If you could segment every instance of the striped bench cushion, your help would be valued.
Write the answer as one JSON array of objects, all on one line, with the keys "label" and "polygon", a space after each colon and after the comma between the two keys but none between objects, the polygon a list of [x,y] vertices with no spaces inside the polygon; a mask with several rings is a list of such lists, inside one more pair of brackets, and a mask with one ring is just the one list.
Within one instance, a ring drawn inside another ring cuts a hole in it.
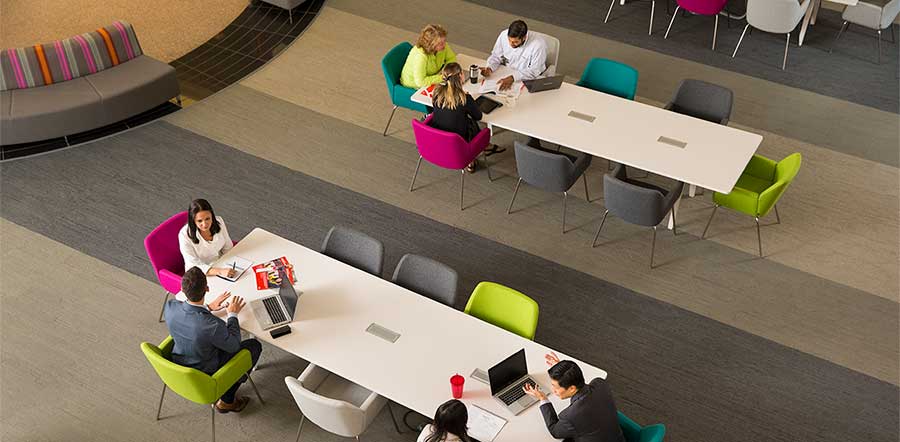
[{"label": "striped bench cushion", "polygon": [[132,25],[123,21],[116,21],[111,25],[67,39],[29,47],[6,49],[0,52],[0,90],[21,89],[49,85],[69,80],[101,71],[132,59],[142,54],[142,50],[138,41]]}]

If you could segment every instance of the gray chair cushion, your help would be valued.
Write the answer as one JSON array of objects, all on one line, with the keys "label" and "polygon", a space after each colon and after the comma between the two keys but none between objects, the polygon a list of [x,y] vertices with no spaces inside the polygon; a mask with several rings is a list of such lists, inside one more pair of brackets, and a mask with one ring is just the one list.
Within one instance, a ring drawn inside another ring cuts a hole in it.
[{"label": "gray chair cushion", "polygon": [[4,141],[5,135],[11,128],[11,108],[12,92],[8,90],[4,91],[0,91],[0,144],[9,144]]},{"label": "gray chair cushion", "polygon": [[380,277],[382,272],[384,247],[381,242],[363,233],[352,229],[340,226],[334,226],[329,231],[323,243],[321,253],[372,274]]},{"label": "gray chair cushion", "polygon": [[303,3],[308,0],[262,0],[263,2],[286,9],[290,10]]},{"label": "gray chair cushion", "polygon": [[10,118],[7,130],[3,131],[2,144],[15,144],[70,135],[100,126],[102,109],[100,97],[84,76],[68,81],[47,86],[24,89],[11,90]]},{"label": "gray chair cushion", "polygon": [[147,56],[142,55],[112,68],[84,77],[94,88],[102,99],[102,115],[103,125],[123,120],[157,106],[178,95],[180,92],[175,70],[172,66]]},{"label": "gray chair cushion", "polygon": [[727,125],[733,108],[733,94],[731,90],[718,85],[699,80],[689,79],[684,79],[665,108],[678,113],[720,124]]},{"label": "gray chair cushion", "polygon": [[573,163],[566,156],[516,141],[514,145],[518,173],[520,178],[529,184],[551,192],[566,192],[576,182],[590,164],[592,157],[586,154],[579,153]]},{"label": "gray chair cushion", "polygon": [[618,164],[612,173],[604,176],[604,204],[609,211],[616,216],[630,223],[650,227],[658,225],[662,221],[672,208],[683,190],[684,183],[678,182],[668,190],[648,183],[641,182],[628,178],[626,166]]},{"label": "gray chair cushion", "polygon": [[391,279],[396,284],[451,307],[455,306],[457,294],[458,275],[456,271],[442,263],[422,256],[411,254],[406,254],[400,260]]}]

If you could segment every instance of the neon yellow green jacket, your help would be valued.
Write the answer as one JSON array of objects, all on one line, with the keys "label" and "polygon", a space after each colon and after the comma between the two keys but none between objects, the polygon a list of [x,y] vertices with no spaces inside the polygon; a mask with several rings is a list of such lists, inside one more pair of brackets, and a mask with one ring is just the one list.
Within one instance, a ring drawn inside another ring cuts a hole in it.
[{"label": "neon yellow green jacket", "polygon": [[440,72],[445,64],[456,61],[456,55],[451,48],[449,44],[445,44],[445,48],[437,53],[429,55],[425,53],[424,49],[416,46],[411,49],[402,70],[400,81],[403,86],[416,89],[440,82],[442,79]]}]

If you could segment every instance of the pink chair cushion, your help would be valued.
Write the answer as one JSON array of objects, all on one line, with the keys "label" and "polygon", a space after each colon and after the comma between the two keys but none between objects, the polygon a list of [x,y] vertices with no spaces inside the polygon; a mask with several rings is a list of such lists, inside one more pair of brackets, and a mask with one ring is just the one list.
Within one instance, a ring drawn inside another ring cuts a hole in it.
[{"label": "pink chair cushion", "polygon": [[678,5],[682,8],[691,12],[702,15],[715,15],[723,10],[728,0],[677,0]]},{"label": "pink chair cushion", "polygon": [[187,224],[187,211],[174,215],[154,229],[144,240],[145,249],[154,271],[165,290],[171,293],[178,293],[180,289],[180,280],[184,273],[184,261],[179,249],[178,233]]},{"label": "pink chair cushion", "polygon": [[470,142],[466,142],[459,134],[442,131],[429,126],[432,117],[430,116],[423,122],[412,120],[412,124],[417,147],[421,156],[431,163],[444,168],[456,170],[463,169],[476,158],[486,148],[490,141],[490,131],[486,129],[481,130]]}]

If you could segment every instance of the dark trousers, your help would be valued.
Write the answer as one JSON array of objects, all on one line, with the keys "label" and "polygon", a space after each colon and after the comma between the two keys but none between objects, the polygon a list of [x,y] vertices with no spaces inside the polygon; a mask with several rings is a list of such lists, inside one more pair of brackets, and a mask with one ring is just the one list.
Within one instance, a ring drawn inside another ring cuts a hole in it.
[{"label": "dark trousers", "polygon": [[[251,368],[255,367],[261,354],[262,348],[261,343],[255,339],[248,339],[240,342],[240,348],[248,350],[250,352],[252,361]],[[229,404],[234,403],[236,393],[241,384],[247,380],[247,376],[245,375],[238,380],[232,387],[223,394],[221,398],[222,402]]]}]

